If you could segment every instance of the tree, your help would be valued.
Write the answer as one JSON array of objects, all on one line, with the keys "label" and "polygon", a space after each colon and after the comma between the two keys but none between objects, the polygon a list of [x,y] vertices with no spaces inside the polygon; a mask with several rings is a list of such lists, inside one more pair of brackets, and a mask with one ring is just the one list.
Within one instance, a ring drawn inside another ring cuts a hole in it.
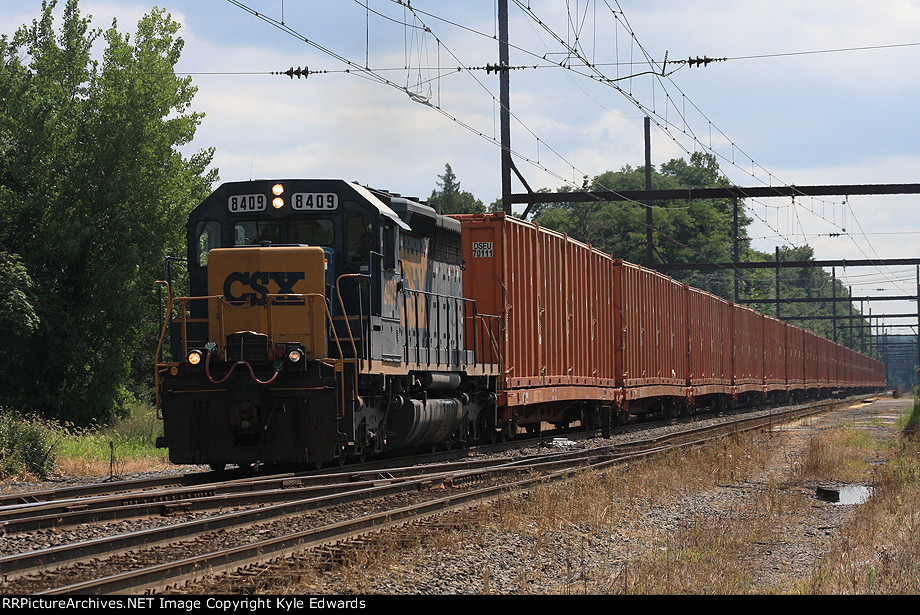
[{"label": "tree", "polygon": [[0,354],[8,352],[8,348],[19,343],[38,328],[39,320],[30,299],[33,289],[32,282],[18,255],[0,251],[0,326],[5,334],[0,340]]},{"label": "tree", "polygon": [[[153,282],[160,277],[165,254],[182,252],[184,220],[192,205],[203,200],[217,174],[208,170],[213,152],[206,149],[186,158],[175,149],[192,141],[202,115],[187,112],[196,90],[190,79],[173,74],[184,43],[176,36],[180,25],[158,8],[138,21],[135,37],[119,33],[115,21],[105,34],[80,15],[77,0],[67,0],[59,33],[55,31],[53,12],[58,0],[44,1],[40,18],[19,29],[12,39],[0,38],[0,167],[0,247],[22,256],[22,263],[33,283],[40,326],[18,351],[0,359],[0,401],[80,424],[104,421],[120,411],[136,389],[131,371],[132,357],[143,352],[150,366],[157,316]],[[101,37],[107,45],[100,65],[89,56],[92,45]]]},{"label": "tree", "polygon": [[446,214],[473,213],[483,213],[487,210],[481,201],[468,192],[460,190],[460,184],[457,179],[449,164],[445,164],[445,173],[438,176],[440,180],[438,184],[441,190],[433,190],[428,200],[430,205],[440,209],[441,213]]},{"label": "tree", "polygon": [[[730,199],[695,199],[689,203],[682,201],[652,203],[654,258],[656,263],[715,262],[731,260],[733,243],[732,232],[732,203]],[[646,208],[644,203],[595,201],[545,205],[536,211],[534,221],[541,225],[563,232],[600,250],[628,261],[644,264],[646,259]],[[651,171],[652,189],[668,189],[725,186],[729,182],[719,176],[717,160],[712,155],[693,153],[688,161],[681,159],[672,160]],[[645,168],[626,165],[618,171],[608,171],[590,180],[586,178],[582,190],[589,191],[643,190],[645,186]],[[730,296],[733,289],[730,281],[709,277],[703,278],[691,272],[683,272],[676,275],[681,280],[724,296]],[[739,221],[739,231],[746,247],[746,227],[751,221],[743,215]],[[565,192],[572,189],[567,186],[558,191]]]}]

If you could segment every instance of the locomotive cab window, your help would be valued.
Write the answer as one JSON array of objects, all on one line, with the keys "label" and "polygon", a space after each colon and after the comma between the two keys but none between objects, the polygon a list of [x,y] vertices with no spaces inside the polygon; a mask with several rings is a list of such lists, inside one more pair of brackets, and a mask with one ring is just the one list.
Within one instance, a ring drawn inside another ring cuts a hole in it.
[{"label": "locomotive cab window", "polygon": [[394,270],[398,267],[399,251],[399,228],[394,224],[388,224],[384,230],[384,267],[389,270]]},{"label": "locomotive cab window", "polygon": [[368,263],[370,258],[369,254],[373,248],[373,224],[372,220],[369,216],[357,215],[349,217],[346,221],[346,248],[347,258],[350,263]]},{"label": "locomotive cab window", "polygon": [[198,223],[198,235],[196,245],[196,261],[200,267],[206,267],[208,263],[208,253],[212,249],[220,246],[220,223],[215,220],[210,221],[206,221]]},{"label": "locomotive cab window", "polygon": [[251,245],[258,245],[263,242],[276,243],[280,243],[279,224],[275,221],[248,220],[236,222],[234,226],[234,245],[240,246]]},{"label": "locomotive cab window", "polygon": [[334,238],[334,232],[333,221],[328,219],[305,219],[291,221],[288,230],[288,243],[299,244],[303,244],[315,246],[331,246]]}]

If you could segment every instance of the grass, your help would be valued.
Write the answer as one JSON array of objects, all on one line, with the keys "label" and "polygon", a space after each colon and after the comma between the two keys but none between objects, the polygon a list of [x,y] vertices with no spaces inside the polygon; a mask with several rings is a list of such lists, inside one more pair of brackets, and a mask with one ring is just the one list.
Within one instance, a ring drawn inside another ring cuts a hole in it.
[{"label": "grass", "polygon": [[[899,440],[890,425],[874,419],[823,430],[800,446],[785,432],[734,437],[718,443],[595,474],[580,474],[568,482],[545,485],[524,497],[504,500],[442,522],[442,538],[427,537],[417,547],[403,544],[397,549],[372,543],[357,547],[352,562],[333,569],[298,569],[299,582],[285,588],[291,592],[391,592],[381,579],[409,588],[431,587],[425,581],[440,574],[437,567],[461,549],[492,552],[487,564],[468,572],[469,593],[652,594],[897,594],[920,593],[920,446],[906,429]],[[815,500],[814,485],[835,482],[871,484],[874,496],[849,515]],[[844,515],[844,520],[825,527],[824,513]],[[903,429],[910,413],[917,415],[917,405],[896,426]],[[751,497],[734,497],[740,484]]]},{"label": "grass", "polygon": [[157,418],[155,409],[149,405],[139,404],[130,408],[128,416],[102,428],[78,431],[69,430],[61,442],[57,472],[68,475],[93,475],[116,474],[169,467],[166,450],[155,448],[155,440],[162,432],[162,422]]},{"label": "grass", "polygon": [[[801,446],[793,446],[785,432],[735,436],[719,442],[598,473],[581,474],[566,482],[545,485],[524,497],[504,500],[444,519],[437,530],[406,540],[374,542],[356,548],[342,565],[307,564],[293,568],[262,590],[318,593],[381,592],[381,580],[427,579],[437,574],[437,565],[462,548],[509,551],[468,572],[473,593],[658,594],[920,594],[920,447],[916,428],[920,402],[915,401],[897,421],[902,438],[879,437],[881,420],[861,421],[822,431]],[[167,465],[164,451],[153,447],[161,425],[150,407],[137,406],[128,418],[107,428],[80,432],[57,429],[58,472],[75,475],[118,473]],[[871,484],[874,496],[831,533],[822,530],[813,485],[834,482]],[[756,486],[754,498],[734,499],[731,485]]]},{"label": "grass", "polygon": [[851,594],[920,594],[920,439],[917,427],[920,414],[920,402],[915,394],[914,405],[901,416],[899,423],[904,430],[905,437],[898,441],[885,464],[874,469],[872,498],[865,504],[861,505],[834,548],[816,569],[811,588],[816,593]]},{"label": "grass", "polygon": [[[167,450],[155,448],[155,440],[162,432],[162,422],[157,418],[155,409],[149,405],[139,404],[130,408],[126,418],[116,420],[110,425],[92,429],[80,429],[30,417],[17,417],[6,411],[1,413],[5,424],[9,423],[17,426],[17,433],[24,432],[30,434],[31,438],[40,439],[42,450],[48,451],[51,464],[43,468],[23,463],[5,465],[2,476],[26,481],[44,477],[49,472],[72,476],[97,476],[116,475],[130,472],[168,468]],[[4,453],[10,447],[4,446]]]}]

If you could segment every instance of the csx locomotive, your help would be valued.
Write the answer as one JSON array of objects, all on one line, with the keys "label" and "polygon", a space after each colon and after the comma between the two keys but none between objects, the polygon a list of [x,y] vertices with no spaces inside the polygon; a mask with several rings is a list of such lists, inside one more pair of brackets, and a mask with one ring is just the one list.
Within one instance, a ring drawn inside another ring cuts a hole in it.
[{"label": "csx locomotive", "polygon": [[[187,222],[189,297],[170,298],[156,368],[158,403],[165,426],[160,441],[174,463],[224,465],[341,463],[394,449],[458,445],[539,428],[542,424],[600,426],[606,436],[611,425],[635,415],[671,415],[711,407],[878,389],[886,385],[884,364],[804,330],[678,282],[659,273],[615,259],[568,237],[500,213],[447,217],[422,202],[343,180],[293,180],[226,183],[192,211]],[[167,344],[172,358],[162,359]]]},{"label": "csx locomotive", "polygon": [[229,464],[342,462],[391,449],[469,443],[495,427],[496,320],[476,314],[474,303],[462,297],[460,223],[414,200],[376,191],[342,180],[267,180],[224,184],[189,214],[187,227],[189,296],[172,300],[170,334],[172,361],[159,361],[155,372],[165,435],[157,443],[168,448],[171,462],[205,464],[217,469]]}]

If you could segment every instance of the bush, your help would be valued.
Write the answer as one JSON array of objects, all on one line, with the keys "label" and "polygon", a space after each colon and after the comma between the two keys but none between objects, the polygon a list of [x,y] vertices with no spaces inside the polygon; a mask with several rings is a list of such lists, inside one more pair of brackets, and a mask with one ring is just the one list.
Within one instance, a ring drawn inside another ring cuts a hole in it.
[{"label": "bush", "polygon": [[49,442],[53,434],[51,427],[38,419],[26,418],[8,410],[0,410],[0,477],[4,477],[22,474],[27,472],[44,479],[55,466],[55,444]]}]

